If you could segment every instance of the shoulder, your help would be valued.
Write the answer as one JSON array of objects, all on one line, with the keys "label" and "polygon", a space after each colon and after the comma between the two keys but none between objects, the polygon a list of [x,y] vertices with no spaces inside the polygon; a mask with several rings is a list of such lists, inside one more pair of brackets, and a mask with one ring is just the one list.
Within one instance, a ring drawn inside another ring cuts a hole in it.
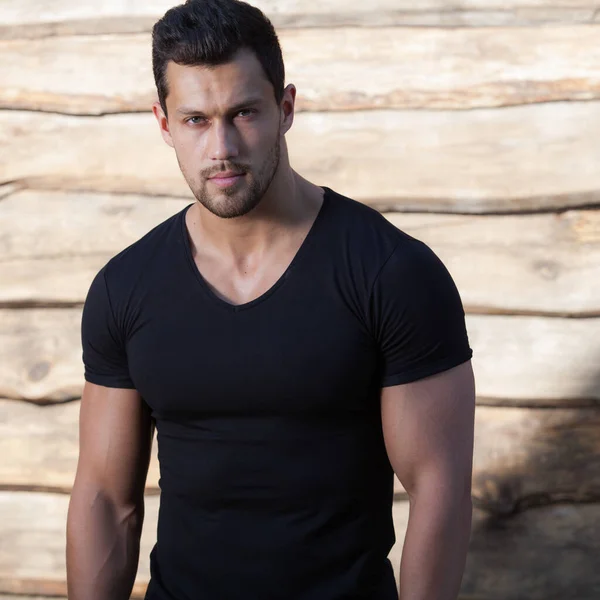
[{"label": "shoulder", "polygon": [[327,197],[336,220],[336,224],[341,231],[347,234],[359,236],[361,241],[368,240],[374,241],[378,239],[391,247],[398,243],[400,237],[410,237],[385,218],[381,212],[365,204],[327,188],[326,189]]},{"label": "shoulder", "polygon": [[[363,273],[362,282],[369,291],[369,304],[382,306],[389,304],[396,311],[405,310],[410,304],[413,311],[435,309],[442,303],[454,306],[460,315],[462,311],[461,300],[454,281],[446,266],[430,246],[407,233],[386,219],[384,215],[372,208],[331,191],[330,199],[336,222],[336,242],[347,255],[345,264],[352,265],[353,275]],[[338,235],[345,239],[341,245]]]},{"label": "shoulder", "polygon": [[180,243],[181,227],[183,216],[188,207],[185,208],[156,225],[140,238],[110,258],[101,269],[111,292],[133,287],[141,276],[150,269],[153,263],[162,252],[167,252],[172,246]]},{"label": "shoulder", "polygon": [[334,238],[338,246],[352,254],[351,258],[353,262],[360,263],[369,273],[372,284],[384,270],[399,269],[418,271],[431,265],[437,267],[440,261],[433,251],[423,242],[405,232],[387,219],[384,214],[362,203],[327,189],[335,230]]},{"label": "shoulder", "polygon": [[165,279],[165,269],[169,269],[173,253],[181,250],[182,240],[180,227],[186,207],[159,223],[137,240],[110,258],[97,272],[90,285],[85,299],[84,312],[88,321],[96,319],[95,315],[108,314],[124,338],[139,314],[143,304],[142,299]]}]

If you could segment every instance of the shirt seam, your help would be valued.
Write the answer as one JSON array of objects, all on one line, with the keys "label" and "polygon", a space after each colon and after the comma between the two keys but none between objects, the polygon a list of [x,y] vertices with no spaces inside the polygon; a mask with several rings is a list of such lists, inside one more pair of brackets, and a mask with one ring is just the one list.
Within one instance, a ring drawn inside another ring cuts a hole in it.
[{"label": "shirt seam", "polygon": [[114,326],[118,331],[117,322],[114,312],[109,289],[108,284],[106,278],[106,269],[102,269],[102,276],[104,284],[108,302],[111,317],[113,321]]},{"label": "shirt seam", "polygon": [[397,249],[403,240],[401,235],[400,238],[394,246],[389,255],[388,255],[379,269],[373,281],[369,295],[369,302],[371,302],[372,297],[375,286],[383,271],[394,254]]},{"label": "shirt seam", "polygon": [[[380,277],[384,269],[402,242],[403,240],[401,236],[400,237],[389,254],[385,259],[376,274],[371,287],[368,298],[368,303],[369,311],[372,317],[372,302],[374,291],[376,284]],[[374,340],[378,343],[378,335],[377,337],[373,331],[371,334]],[[373,323],[371,323],[372,328]]]}]

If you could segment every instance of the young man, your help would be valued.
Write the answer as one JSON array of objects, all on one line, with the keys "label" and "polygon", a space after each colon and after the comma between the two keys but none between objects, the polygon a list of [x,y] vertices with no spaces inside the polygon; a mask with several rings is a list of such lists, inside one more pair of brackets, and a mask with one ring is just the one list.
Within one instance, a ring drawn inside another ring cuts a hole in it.
[{"label": "young man", "polygon": [[146,600],[389,600],[398,598],[393,567],[386,557],[395,539],[391,514],[394,470],[410,495],[410,517],[400,569],[401,600],[455,599],[459,589],[470,531],[474,388],[462,303],[447,270],[428,247],[392,226],[376,211],[302,178],[289,165],[285,136],[293,123],[296,89],[284,83],[284,68],[276,33],[261,11],[236,0],[190,0],[170,10],[153,28],[153,66],[160,101],[153,107],[164,141],[173,147],[183,175],[197,200],[111,259],[96,276],[87,296],[81,325],[86,382],[82,398],[80,458],[68,516],[67,566],[70,600],[127,600],[138,564],[144,490],[154,423],[158,433],[161,497],[157,543],[150,556],[151,574]]}]

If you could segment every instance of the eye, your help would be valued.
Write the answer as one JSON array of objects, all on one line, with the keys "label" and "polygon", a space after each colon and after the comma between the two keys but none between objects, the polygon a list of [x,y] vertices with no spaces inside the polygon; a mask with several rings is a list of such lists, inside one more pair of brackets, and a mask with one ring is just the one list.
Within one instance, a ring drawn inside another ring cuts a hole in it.
[{"label": "eye", "polygon": [[237,114],[237,116],[239,116],[243,118],[251,116],[257,112],[255,109],[241,109]]},{"label": "eye", "polygon": [[192,116],[185,121],[188,123],[190,123],[194,125],[203,123],[207,120],[203,117],[199,116]]}]

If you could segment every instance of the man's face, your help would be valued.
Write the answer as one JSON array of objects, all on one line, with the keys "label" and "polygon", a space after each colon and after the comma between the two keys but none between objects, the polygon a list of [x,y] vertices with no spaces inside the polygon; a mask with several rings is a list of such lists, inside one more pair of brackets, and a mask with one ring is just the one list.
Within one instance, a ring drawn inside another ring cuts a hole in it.
[{"label": "man's face", "polygon": [[168,116],[168,131],[161,125],[166,142],[174,147],[180,168],[188,184],[198,201],[212,213],[224,219],[244,215],[257,205],[269,187],[279,164],[282,129],[282,113],[275,100],[272,84],[268,81],[259,61],[251,51],[241,50],[227,63],[213,67],[201,66],[181,66],[171,61],[167,67],[166,75],[169,92],[166,101]]}]

